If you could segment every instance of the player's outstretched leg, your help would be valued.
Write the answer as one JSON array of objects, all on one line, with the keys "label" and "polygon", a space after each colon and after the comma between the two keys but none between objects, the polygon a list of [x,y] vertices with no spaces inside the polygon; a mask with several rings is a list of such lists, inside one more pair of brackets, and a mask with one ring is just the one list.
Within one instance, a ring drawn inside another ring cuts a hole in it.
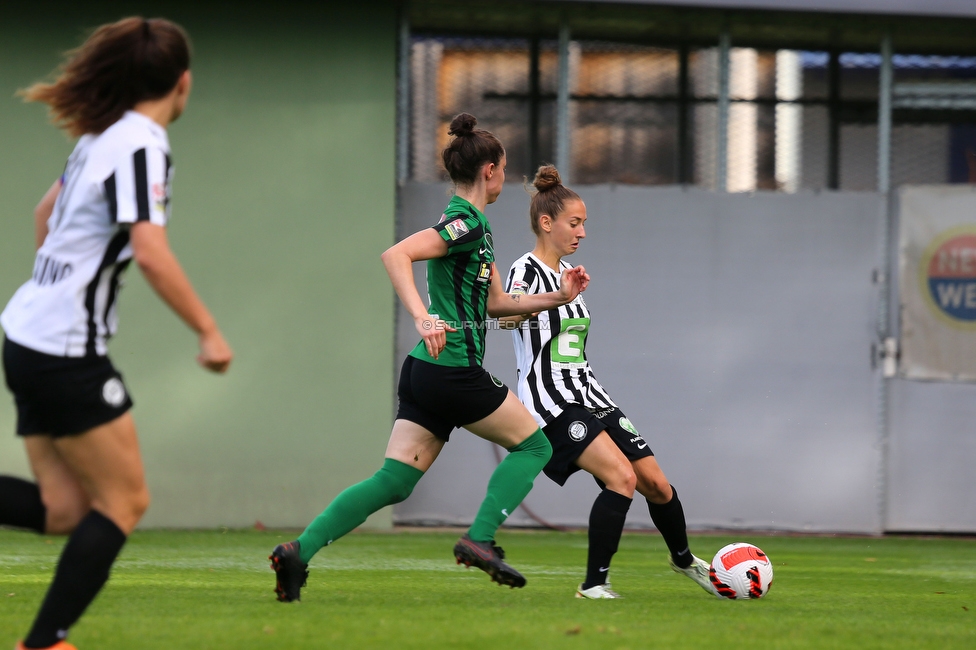
[{"label": "player's outstretched leg", "polygon": [[505,563],[503,551],[494,544],[494,537],[498,528],[518,506],[532,488],[534,480],[551,457],[552,448],[542,429],[537,429],[532,435],[508,450],[510,452],[494,471],[489,481],[486,496],[469,531],[455,545],[454,552],[457,562],[470,566],[476,566],[490,575],[493,581],[512,587],[523,587],[527,581],[520,573]]},{"label": "player's outstretched leg", "polygon": [[687,576],[712,596],[719,596],[710,581],[708,563],[692,554],[688,543],[685,518],[682,506],[674,487],[670,485],[672,494],[670,500],[662,504],[655,503],[647,499],[648,510],[655,526],[661,533],[670,552],[669,564],[674,571]]},{"label": "player's outstretched leg", "polygon": [[332,502],[306,529],[295,541],[277,546],[269,557],[276,574],[276,584],[275,591],[280,601],[285,602],[300,600],[300,589],[306,584],[308,561],[323,547],[329,545],[365,522],[368,516],[386,506],[401,502],[408,497],[423,474],[421,470],[387,457],[382,467],[371,477],[344,490]]}]

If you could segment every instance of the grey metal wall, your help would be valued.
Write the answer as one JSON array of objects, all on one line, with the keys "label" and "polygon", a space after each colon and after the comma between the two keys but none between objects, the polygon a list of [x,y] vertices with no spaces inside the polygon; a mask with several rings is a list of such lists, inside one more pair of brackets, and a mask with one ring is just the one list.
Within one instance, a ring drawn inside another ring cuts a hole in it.
[{"label": "grey metal wall", "polygon": [[[602,383],[649,442],[670,480],[679,489],[690,526],[825,531],[878,532],[882,526],[879,504],[881,453],[875,422],[876,387],[869,354],[876,319],[876,294],[871,271],[881,265],[882,201],[875,193],[851,193],[730,195],[678,188],[592,186],[578,188],[588,207],[587,239],[575,257],[594,277],[586,298],[593,315],[587,355]],[[460,429],[410,498],[395,509],[395,521],[403,523],[464,523],[472,519],[495,461],[492,445]],[[589,477],[579,473],[562,489],[541,476],[525,503],[544,518],[558,524],[585,525],[596,486]],[[487,214],[493,226],[500,271],[535,244],[527,223],[527,195],[513,182]],[[447,185],[408,184],[400,190],[400,236],[436,222],[450,194]],[[485,366],[512,385],[515,359],[509,333],[491,332]],[[401,310],[396,357],[401,360],[418,338]],[[645,508],[635,503],[628,525],[651,526]],[[531,523],[520,509],[509,523]],[[417,266],[418,285],[423,281],[422,266]]]},{"label": "grey metal wall", "polygon": [[957,532],[976,532],[976,484],[974,478],[976,463],[976,385],[940,382],[925,382],[896,379],[891,381],[888,489],[885,528],[890,531]]}]

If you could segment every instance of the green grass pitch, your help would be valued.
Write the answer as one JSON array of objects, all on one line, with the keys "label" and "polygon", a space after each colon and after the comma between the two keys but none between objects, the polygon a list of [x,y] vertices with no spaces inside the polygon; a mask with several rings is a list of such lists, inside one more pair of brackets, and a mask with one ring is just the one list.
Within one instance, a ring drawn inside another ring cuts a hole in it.
[{"label": "green grass pitch", "polygon": [[[300,648],[599,648],[603,649],[676,648],[976,648],[976,541],[963,539],[861,538],[724,535],[693,536],[692,549],[707,559],[726,542],[751,541],[767,551],[775,566],[775,580],[768,597],[757,601],[723,601],[709,597],[691,581],[668,570],[663,541],[655,534],[626,533],[611,570],[613,586],[625,598],[611,602],[577,600],[573,596],[585,565],[586,534],[503,530],[498,537],[512,563],[528,577],[528,587],[516,591],[494,585],[481,571],[455,566],[451,551],[458,532],[355,533],[321,552],[312,562],[310,579],[300,604],[280,604],[273,599],[273,575],[265,558],[273,546],[293,533],[230,531],[138,531],[127,544],[108,585],[70,636],[80,650]],[[0,530],[0,650],[11,647],[26,631],[46,588],[63,541]]]}]

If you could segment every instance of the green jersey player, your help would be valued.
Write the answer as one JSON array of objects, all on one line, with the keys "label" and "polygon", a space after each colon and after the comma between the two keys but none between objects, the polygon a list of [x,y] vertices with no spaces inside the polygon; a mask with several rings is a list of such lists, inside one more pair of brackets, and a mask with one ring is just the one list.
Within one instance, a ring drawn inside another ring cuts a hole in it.
[{"label": "green jersey player", "polygon": [[[505,562],[502,550],[494,542],[495,531],[523,500],[553,450],[531,414],[511,391],[481,367],[484,350],[485,319],[555,308],[575,300],[589,279],[582,266],[563,271],[559,290],[532,296],[506,294],[495,268],[490,227],[482,211],[500,195],[505,179],[505,152],[500,142],[489,132],[475,128],[476,118],[462,113],[453,119],[449,133],[454,137],[441,156],[457,191],[437,225],[406,238],[381,255],[396,292],[412,317],[421,340],[402,365],[398,389],[399,407],[382,468],[369,478],[344,490],[306,529],[297,540],[275,547],[270,558],[277,577],[276,592],[280,601],[298,600],[308,574],[307,563],[316,552],[349,532],[380,508],[405,500],[438,455],[455,427],[461,427],[510,451],[491,476],[485,498],[471,526],[454,547],[456,562],[482,569],[497,583],[522,588],[526,578]],[[430,306],[426,307],[415,287],[412,263],[426,259]]]}]

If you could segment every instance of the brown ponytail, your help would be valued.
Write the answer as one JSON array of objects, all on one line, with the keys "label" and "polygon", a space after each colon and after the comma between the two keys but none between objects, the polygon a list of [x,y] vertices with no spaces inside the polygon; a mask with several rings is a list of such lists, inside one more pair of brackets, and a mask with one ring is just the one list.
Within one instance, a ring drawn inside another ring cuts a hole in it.
[{"label": "brown ponytail", "polygon": [[487,163],[499,164],[506,152],[499,140],[489,131],[474,128],[478,120],[472,115],[463,112],[453,118],[449,128],[449,135],[455,136],[442,153],[443,164],[453,182],[459,186],[466,187],[474,184],[481,167]]},{"label": "brown ponytail", "polygon": [[36,101],[48,104],[53,122],[73,136],[102,132],[140,101],[162,98],[172,90],[181,76],[190,67],[190,45],[188,37],[181,27],[167,20],[132,17],[98,27],[79,48],[68,52],[57,77],[52,83],[38,83],[18,92],[27,101]]},{"label": "brown ponytail", "polygon": [[538,168],[533,183],[536,192],[532,197],[530,205],[530,225],[533,231],[538,237],[541,233],[540,220],[541,216],[545,214],[554,219],[561,213],[567,201],[580,199],[579,195],[562,184],[558,170],[553,165],[543,165]]}]

